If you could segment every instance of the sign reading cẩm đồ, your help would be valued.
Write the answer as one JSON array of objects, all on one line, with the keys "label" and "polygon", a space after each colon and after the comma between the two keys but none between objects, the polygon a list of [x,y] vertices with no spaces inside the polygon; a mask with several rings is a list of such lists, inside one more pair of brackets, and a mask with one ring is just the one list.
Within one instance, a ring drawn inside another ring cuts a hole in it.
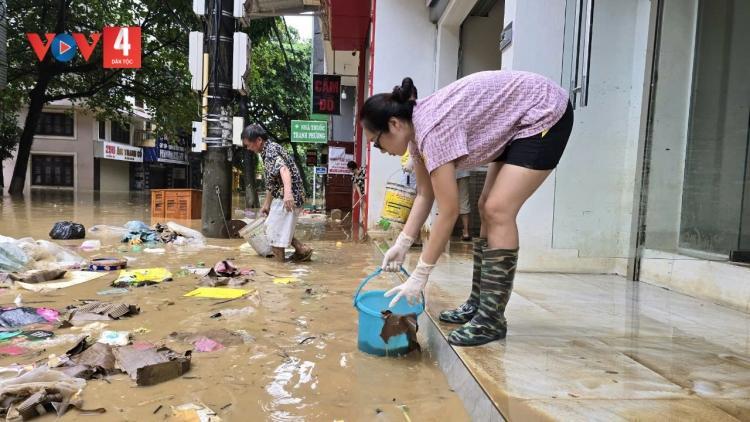
[{"label": "sign reading c\u1ea9m \u0111\u1ed3", "polygon": [[313,74],[312,85],[312,114],[336,115],[340,115],[341,103],[341,75]]}]

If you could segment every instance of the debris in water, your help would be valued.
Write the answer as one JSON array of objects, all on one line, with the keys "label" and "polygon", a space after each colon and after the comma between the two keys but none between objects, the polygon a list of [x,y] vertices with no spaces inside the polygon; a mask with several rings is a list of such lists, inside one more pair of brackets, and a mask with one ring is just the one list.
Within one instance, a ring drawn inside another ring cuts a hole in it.
[{"label": "debris in water", "polygon": [[86,325],[82,327],[72,327],[71,330],[81,330],[85,332],[99,331],[102,330],[108,326],[108,324],[100,322],[95,322]]},{"label": "debris in water", "polygon": [[103,331],[100,336],[98,342],[101,343],[116,346],[124,346],[130,344],[129,333],[124,331]]},{"label": "debris in water", "polygon": [[239,289],[235,289],[215,287],[200,287],[184,295],[184,297],[199,297],[204,298],[227,299],[236,299],[241,297],[246,294],[251,293],[251,291]]},{"label": "debris in water", "polygon": [[149,285],[169,280],[172,278],[172,273],[164,268],[147,268],[149,269],[127,270],[122,270],[117,280],[112,283],[112,287],[129,287],[134,285],[139,287],[145,285]]},{"label": "debris in water", "polygon": [[195,343],[195,350],[199,352],[210,352],[226,348],[222,345],[207,338],[203,338]]},{"label": "debris in water", "polygon": [[165,396],[149,400],[138,403],[137,406],[141,406],[154,403],[157,402],[166,400],[170,400],[174,399],[174,395],[169,395]]},{"label": "debris in water", "polygon": [[152,330],[142,327],[141,327],[133,330],[133,333],[137,334],[141,334],[150,333],[151,331]]},{"label": "debris in water", "polygon": [[294,278],[276,278],[273,280],[274,284],[287,284],[298,281],[298,279]]},{"label": "debris in water", "polygon": [[71,312],[69,320],[72,321],[115,320],[123,317],[137,315],[140,311],[139,306],[125,303],[107,303],[96,301],[88,301],[83,305],[75,307]]},{"label": "debris in water", "polygon": [[18,377],[0,382],[0,400],[3,404],[0,414],[4,415],[6,420],[10,421],[19,420],[28,420],[46,413],[56,413],[59,418],[71,407],[86,413],[106,413],[105,409],[86,410],[82,409],[82,401],[78,393],[86,386],[86,380],[73,378],[61,372],[55,371],[46,366],[42,366]]},{"label": "debris in water", "polygon": [[402,314],[394,314],[389,310],[381,311],[382,316],[385,320],[380,336],[387,345],[389,338],[406,333],[408,341],[408,352],[415,350],[422,351],[417,339],[418,326],[416,313]]},{"label": "debris in water", "polygon": [[138,386],[152,386],[181,376],[190,369],[192,352],[188,351],[183,355],[165,347],[154,349],[139,350],[131,346],[126,346],[113,349],[117,360],[116,367],[129,375],[135,380]]},{"label": "debris in water", "polygon": [[164,407],[161,405],[159,405],[153,412],[153,414],[155,414]]},{"label": "debris in water", "polygon": [[0,309],[0,325],[4,328],[12,328],[37,323],[58,322],[59,312],[55,310],[43,308],[23,307],[18,307],[16,308],[10,308]]},{"label": "debris in water", "polygon": [[20,347],[16,346],[11,346],[0,349],[0,354],[2,354],[16,356],[26,353],[26,350]]},{"label": "debris in water", "polygon": [[173,407],[173,414],[178,420],[188,422],[222,422],[222,419],[212,410],[202,403],[191,403],[177,407]]},{"label": "debris in water", "polygon": [[212,287],[225,286],[234,287],[243,285],[250,281],[248,278],[243,278],[239,269],[231,262],[227,260],[218,262],[197,284],[197,287]]},{"label": "debris in water", "polygon": [[129,293],[130,291],[129,289],[123,288],[119,288],[117,289],[107,290],[105,291],[97,292],[98,295],[103,295],[122,294]]}]

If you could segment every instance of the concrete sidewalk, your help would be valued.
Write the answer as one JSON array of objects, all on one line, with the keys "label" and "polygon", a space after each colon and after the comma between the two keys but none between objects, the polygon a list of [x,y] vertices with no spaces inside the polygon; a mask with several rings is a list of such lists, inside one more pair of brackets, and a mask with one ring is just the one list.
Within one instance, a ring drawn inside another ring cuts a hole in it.
[{"label": "concrete sidewalk", "polygon": [[[508,339],[473,348],[452,348],[444,338],[457,326],[438,322],[439,311],[457,306],[469,296],[472,264],[469,245],[453,244],[450,255],[443,255],[426,288],[427,311],[420,320],[420,331],[430,345],[451,385],[460,396],[469,415],[476,421],[510,420],[515,421],[688,421],[750,421],[750,315],[640,282],[630,282],[619,276],[519,273],[506,314],[509,324]],[[419,251],[413,250],[410,260],[416,262]]]}]

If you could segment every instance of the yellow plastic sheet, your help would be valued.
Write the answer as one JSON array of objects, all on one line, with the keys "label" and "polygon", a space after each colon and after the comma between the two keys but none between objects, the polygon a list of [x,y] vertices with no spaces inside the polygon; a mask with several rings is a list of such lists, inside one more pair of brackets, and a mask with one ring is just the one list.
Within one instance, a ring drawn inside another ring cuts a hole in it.
[{"label": "yellow plastic sheet", "polygon": [[149,269],[125,270],[121,270],[118,281],[125,281],[133,283],[137,283],[145,281],[161,282],[166,279],[172,277],[172,273],[164,268],[147,268]]},{"label": "yellow plastic sheet", "polygon": [[227,299],[235,299],[252,292],[248,290],[225,288],[205,287],[200,287],[184,295],[184,297],[200,297],[204,298]]},{"label": "yellow plastic sheet", "polygon": [[274,281],[275,284],[287,284],[298,281],[298,279],[294,278],[275,278]]}]

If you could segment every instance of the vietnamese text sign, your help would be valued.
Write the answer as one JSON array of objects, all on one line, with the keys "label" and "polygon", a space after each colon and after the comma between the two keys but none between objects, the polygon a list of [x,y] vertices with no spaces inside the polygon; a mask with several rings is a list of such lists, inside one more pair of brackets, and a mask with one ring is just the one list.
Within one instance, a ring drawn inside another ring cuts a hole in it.
[{"label": "vietnamese text sign", "polygon": [[315,174],[318,175],[324,175],[328,172],[327,171],[326,167],[315,167]]},{"label": "vietnamese text sign", "polygon": [[130,145],[107,142],[101,142],[102,149],[101,153],[94,154],[96,157],[122,161],[139,162],[143,162],[143,152],[142,148],[131,146]]},{"label": "vietnamese text sign", "polygon": [[346,148],[330,147],[329,149],[328,174],[332,175],[336,174],[343,175],[351,175],[352,173],[347,166],[349,162],[353,160],[353,154],[346,154],[345,149]]},{"label": "vietnamese text sign", "polygon": [[291,127],[291,142],[318,143],[327,143],[328,133],[328,122],[322,121],[311,121],[293,120]]},{"label": "vietnamese text sign", "polygon": [[313,74],[312,83],[312,114],[340,115],[341,101],[341,75]]}]

